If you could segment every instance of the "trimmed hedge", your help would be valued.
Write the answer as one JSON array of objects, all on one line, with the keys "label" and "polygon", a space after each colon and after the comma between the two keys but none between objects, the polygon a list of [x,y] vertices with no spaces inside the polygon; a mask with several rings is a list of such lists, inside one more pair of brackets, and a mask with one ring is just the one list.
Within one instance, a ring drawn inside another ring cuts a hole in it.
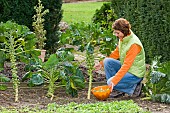
[{"label": "trimmed hedge", "polygon": [[[5,22],[9,20],[12,20],[21,25],[24,25],[30,28],[31,31],[33,31],[33,29],[32,25],[33,19],[32,18],[34,14],[36,14],[34,7],[34,6],[38,4],[38,0],[1,0],[0,3],[0,22]],[[41,0],[44,7],[46,7],[43,9],[49,9],[49,13],[45,15],[45,29],[47,30],[47,34],[46,37],[47,37],[45,49],[49,50],[51,52],[55,52],[55,47],[57,47],[57,45],[56,43],[58,40],[57,32],[59,29],[58,25],[62,18],[62,13],[63,13],[61,9],[62,5],[62,0]]]},{"label": "trimmed hedge", "polygon": [[101,25],[101,27],[103,27],[111,31],[112,33],[112,25],[114,20],[115,22],[116,15],[113,11],[111,7],[111,2],[107,2],[109,3],[104,3],[101,7],[101,8],[96,10],[94,16],[93,14],[92,22],[97,24],[98,23],[102,24]]},{"label": "trimmed hedge", "polygon": [[161,62],[170,60],[170,26],[170,1],[168,0],[111,0],[112,4],[113,5],[111,5],[115,12],[118,16],[119,18],[121,17],[125,18],[130,21],[130,22],[132,25],[132,29],[135,33],[141,40],[144,46],[144,47],[146,54],[146,62],[150,64],[154,57],[155,56],[162,56],[161,61]]}]

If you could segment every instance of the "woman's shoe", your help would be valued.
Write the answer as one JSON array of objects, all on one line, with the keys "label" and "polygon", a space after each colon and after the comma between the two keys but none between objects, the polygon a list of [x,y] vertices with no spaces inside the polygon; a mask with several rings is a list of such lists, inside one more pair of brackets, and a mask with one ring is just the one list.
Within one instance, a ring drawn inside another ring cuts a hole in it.
[{"label": "woman's shoe", "polygon": [[109,97],[110,98],[116,98],[124,96],[126,94],[123,92],[121,92],[113,90]]},{"label": "woman's shoe", "polygon": [[138,84],[137,84],[136,88],[132,96],[133,97],[139,97],[141,94],[141,92],[143,85],[141,82]]}]

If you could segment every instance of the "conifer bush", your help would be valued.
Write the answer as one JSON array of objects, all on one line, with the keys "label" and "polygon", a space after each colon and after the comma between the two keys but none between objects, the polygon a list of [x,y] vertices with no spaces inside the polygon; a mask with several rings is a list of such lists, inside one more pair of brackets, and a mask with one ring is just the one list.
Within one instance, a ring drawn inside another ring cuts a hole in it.
[{"label": "conifer bush", "polygon": [[116,0],[111,0],[112,4],[113,5],[111,5],[113,9],[118,16],[118,18],[123,17],[130,21],[130,22],[132,25],[132,29],[142,42],[143,43],[146,54],[146,59],[147,63],[151,63],[152,59],[153,61],[154,56],[162,56],[160,60],[163,62],[164,61],[169,61],[170,59],[170,42],[169,38],[170,34],[170,12],[170,1],[168,0],[154,0],[150,1],[142,0]]},{"label": "conifer bush", "polygon": [[[36,6],[38,4],[38,0],[0,0],[0,22],[5,22],[9,20],[12,20],[21,25],[24,25],[28,27],[32,32],[33,30],[32,24],[34,20],[32,18],[35,13],[34,6]],[[45,16],[45,21],[44,25],[46,30],[47,30],[46,39],[47,37],[45,49],[50,50],[47,52],[55,52],[57,46],[58,36],[58,32],[59,28],[58,25],[62,18],[62,14],[63,12],[61,8],[62,6],[62,0],[42,0],[42,3],[44,7],[44,9],[49,9],[49,13],[46,15]]]}]

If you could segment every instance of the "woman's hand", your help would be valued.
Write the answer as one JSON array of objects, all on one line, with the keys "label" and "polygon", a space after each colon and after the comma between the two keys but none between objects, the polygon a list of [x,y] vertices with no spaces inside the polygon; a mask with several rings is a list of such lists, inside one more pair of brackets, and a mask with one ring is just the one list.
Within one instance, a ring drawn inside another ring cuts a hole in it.
[{"label": "woman's hand", "polygon": [[112,93],[112,91],[114,86],[113,82],[110,82],[109,86]]},{"label": "woman's hand", "polygon": [[96,71],[100,70],[102,67],[103,66],[99,63],[94,66],[95,70]]},{"label": "woman's hand", "polygon": [[111,91],[111,93],[115,85],[114,84],[112,81],[113,77],[112,77],[108,79],[107,82],[107,83],[110,88]]}]

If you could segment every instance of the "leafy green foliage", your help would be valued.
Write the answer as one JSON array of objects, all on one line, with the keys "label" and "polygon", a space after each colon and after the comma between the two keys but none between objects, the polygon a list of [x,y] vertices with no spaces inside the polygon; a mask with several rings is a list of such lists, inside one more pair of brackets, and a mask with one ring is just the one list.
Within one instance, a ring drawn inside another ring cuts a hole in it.
[{"label": "leafy green foliage", "polygon": [[[34,6],[38,4],[38,0],[26,0],[22,1],[16,0],[8,1],[4,0],[0,0],[0,10],[1,8],[0,15],[0,22],[5,22],[9,20],[12,20],[21,25],[24,25],[27,26],[32,32],[33,30],[32,24],[33,22],[32,16],[35,14]],[[44,17],[46,21],[45,20],[44,26],[47,31],[46,38],[47,38],[46,43],[45,49],[50,51],[47,52],[51,52],[55,53],[57,44],[56,42],[59,40],[58,36],[58,32],[59,28],[58,25],[62,18],[62,15],[63,11],[61,10],[62,6],[62,0],[42,0],[42,4],[44,5],[45,9],[49,9],[49,13]]]},{"label": "leafy green foliage", "polygon": [[104,102],[90,103],[84,104],[80,104],[73,102],[72,102],[68,104],[63,105],[59,105],[55,103],[49,103],[47,107],[47,109],[31,108],[28,107],[19,109],[6,109],[4,108],[0,109],[0,112],[5,113],[10,112],[14,113],[23,112],[36,113],[34,112],[49,113],[53,113],[55,112],[60,113],[64,112],[62,113],[88,113],[86,112],[93,113],[100,113],[98,112],[107,113],[132,113],[130,112],[137,113],[151,113],[151,112],[144,110],[135,103],[134,101],[130,100],[122,100],[122,101]]},{"label": "leafy green foliage", "polygon": [[[96,40],[99,40],[95,42],[93,43],[96,44],[101,41],[100,40],[99,41],[100,36],[102,33],[102,31],[99,24],[87,24],[84,22],[80,22],[82,23],[75,23],[71,24],[68,30],[66,30],[66,32],[61,34],[60,40],[60,44],[65,44],[78,45],[76,46],[80,45],[82,49],[83,52],[85,49],[86,44],[91,41],[92,42]],[[85,43],[83,42],[88,41]]]},{"label": "leafy green foliage", "polygon": [[109,56],[112,51],[116,48],[118,40],[117,37],[112,34],[113,33],[109,31],[111,30],[104,30],[101,36],[102,38],[102,40],[100,44],[99,43],[100,49],[99,50],[101,53],[107,55],[105,56]]},{"label": "leafy green foliage", "polygon": [[[75,23],[71,25],[70,26],[68,30],[65,31],[67,32],[62,33],[60,39],[59,43],[62,45],[65,44],[69,44],[78,46],[80,51],[86,51],[86,63],[88,68],[89,82],[88,97],[86,98],[90,99],[91,88],[92,78],[93,75],[92,74],[94,63],[94,57],[95,51],[94,47],[96,46],[96,47],[101,45],[103,47],[100,49],[102,52],[103,53],[108,54],[112,51],[110,49],[113,48],[115,48],[115,42],[117,42],[116,38],[112,35],[113,36],[109,35],[113,33],[109,32],[103,28],[101,26],[99,23],[95,24],[96,23],[86,24],[83,22],[81,23]],[[109,44],[107,46],[107,42],[111,44]],[[106,50],[110,50],[111,51],[104,51]],[[99,50],[96,51],[99,52]],[[114,37],[115,39],[112,38]]]},{"label": "leafy green foliage", "polygon": [[78,66],[80,65],[75,62],[74,61],[74,55],[69,51],[65,49],[60,49],[56,52],[57,56],[58,60],[59,58],[59,64],[60,62],[62,67],[60,70],[61,79],[60,77],[62,84],[64,84],[66,87],[66,91],[67,93],[72,95],[73,97],[78,96],[78,94],[77,90],[83,88],[84,88],[85,85],[84,82],[85,81],[84,78],[82,71],[80,70]]},{"label": "leafy green foliage", "polygon": [[10,21],[5,22],[7,23],[1,23],[0,26],[0,43],[1,51],[0,51],[2,54],[0,56],[1,61],[3,64],[2,60],[4,61],[8,59],[9,59],[9,54],[6,53],[11,53],[11,51],[10,51],[12,48],[10,44],[11,43],[13,44],[13,48],[15,52],[14,54],[17,56],[17,59],[15,60],[20,61],[27,62],[27,59],[32,56],[38,56],[39,54],[39,52],[35,50],[35,45],[36,41],[35,34],[32,32],[31,32],[29,28],[23,25],[18,25],[17,23]]},{"label": "leafy green foliage", "polygon": [[58,104],[53,103],[48,105],[50,108],[50,105],[55,104],[55,105],[57,109],[57,111],[62,112],[72,112],[74,111],[76,113],[83,112],[81,113],[91,112],[89,113],[104,112],[116,112],[114,113],[119,112],[142,112],[142,111],[144,112],[140,107],[131,100],[127,101],[114,101],[109,103],[101,102],[96,103],[84,104],[78,104],[73,102],[66,105],[60,106],[56,105]]},{"label": "leafy green foliage", "polygon": [[29,65],[26,66],[26,69],[28,69],[28,72],[23,76],[22,81],[27,80],[25,79],[30,79],[28,83],[29,86],[41,85],[43,82],[43,78],[47,79],[49,83],[48,87],[48,91],[47,96],[51,97],[51,99],[53,99],[55,87],[55,84],[54,84],[58,79],[59,73],[55,65],[59,62],[58,61],[55,54],[52,54],[47,61],[43,63],[40,59],[37,58],[31,59]]},{"label": "leafy green foliage", "polygon": [[[118,18],[123,17],[130,21],[130,22],[132,25],[132,29],[135,33],[140,39],[145,49],[146,57],[146,62],[150,64],[155,56],[157,56],[161,55],[161,62],[169,61],[170,59],[170,51],[169,53],[170,43],[169,37],[170,33],[170,13],[166,13],[169,12],[170,12],[170,4],[169,0],[151,0],[153,1],[145,0],[111,0],[112,4],[113,5],[111,5],[115,13],[117,14]],[[150,10],[153,9],[155,10]]]},{"label": "leafy green foliage", "polygon": [[[91,88],[92,78],[93,75],[92,74],[94,63],[94,45],[95,45],[99,42],[95,40],[98,40],[102,31],[99,24],[88,24],[86,25],[83,21],[82,23],[78,23],[74,24],[70,27],[72,29],[67,30],[66,32],[68,31],[68,34],[71,34],[68,41],[65,39],[60,41],[60,43],[75,45],[79,46],[79,50],[82,51],[86,51],[86,61],[88,69],[88,73],[90,80],[89,78],[89,83],[88,94],[87,98],[90,99]],[[68,39],[68,38],[69,37],[65,37],[65,34],[68,36],[67,33],[65,33],[64,34],[61,38],[61,39],[66,38]]]},{"label": "leafy green foliage", "polygon": [[157,94],[152,96],[152,100],[155,101],[165,103],[170,103],[170,95],[168,94]]},{"label": "leafy green foliage", "polygon": [[10,80],[11,79],[2,74],[0,74],[0,82],[9,82]]},{"label": "leafy green foliage", "polygon": [[[32,86],[36,85],[40,85],[43,83],[43,79],[44,79],[49,83],[48,87],[48,91],[47,96],[51,97],[51,101],[53,98],[55,89],[60,86],[64,86],[66,87],[66,91],[67,93],[72,95],[73,96],[77,96],[77,90],[80,88],[84,88],[84,78],[82,73],[79,69],[77,65],[73,62],[74,58],[74,56],[70,51],[62,50],[64,49],[60,49],[55,53],[57,54],[51,54],[49,58],[46,62],[43,62],[39,59],[34,59],[30,60],[30,64],[26,66],[26,69],[28,69],[28,73],[26,73],[22,79],[23,81],[29,79],[30,79],[29,85]],[[56,85],[56,81],[58,81],[61,83],[57,84]]]},{"label": "leafy green foliage", "polygon": [[[2,74],[0,74],[0,82],[9,82],[11,80],[9,78]],[[3,84],[0,84],[0,90],[6,90],[7,88],[7,86]]]},{"label": "leafy green foliage", "polygon": [[151,75],[151,83],[156,84],[160,81],[161,78],[167,76],[165,74],[158,71],[152,71],[150,75]]},{"label": "leafy green foliage", "polygon": [[117,38],[114,36],[113,35],[111,31],[103,28],[101,27],[100,23],[94,24],[96,23],[87,24],[83,22],[79,23],[74,23],[69,26],[69,29],[66,30],[66,32],[63,32],[60,37],[59,43],[60,45],[67,44],[74,45],[78,46],[80,51],[84,51],[86,49],[86,45],[90,42],[94,47],[96,46],[100,46],[100,47],[99,51],[103,54],[108,55],[112,52],[111,51],[115,49],[117,42]]},{"label": "leafy green foliage", "polygon": [[148,76],[147,77],[148,82],[147,82],[145,86],[145,90],[144,90],[147,95],[151,97],[152,100],[166,103],[170,103],[170,77],[169,79],[170,74],[169,71],[170,61],[161,63],[159,61],[160,58],[155,58],[155,60],[153,60],[153,62],[151,66],[151,70]]},{"label": "leafy green foliage", "polygon": [[0,90],[6,90],[7,88],[7,86],[2,84],[0,84]]},{"label": "leafy green foliage", "polygon": [[109,1],[108,3],[104,3],[101,7],[101,8],[96,10],[95,14],[93,15],[92,22],[95,23],[101,23],[101,25],[104,29],[105,28],[109,30],[112,31],[112,25],[115,20],[116,16],[116,15],[111,7],[111,3]]},{"label": "leafy green foliage", "polygon": [[67,93],[72,95],[72,97],[74,97],[78,96],[78,94],[77,90],[80,89],[84,88],[85,86],[84,82],[84,78],[83,74],[78,67],[72,66],[71,67],[71,73],[69,72],[69,74],[74,73],[73,74],[75,75],[70,75],[71,76],[67,75],[66,75],[68,73],[67,70],[69,68],[66,68],[65,72],[66,74],[64,74],[64,76],[62,78],[64,77],[65,79],[64,78],[62,82],[65,84],[66,88],[66,91]]},{"label": "leafy green foliage", "polygon": [[[8,58],[9,58],[11,65],[12,78],[13,86],[15,93],[15,99],[16,103],[18,100],[19,84],[20,82],[17,75],[17,68],[16,64],[17,60],[21,61],[24,57],[29,58],[26,56],[32,54],[32,51],[36,51],[34,49],[35,36],[33,32],[30,32],[29,28],[25,26],[21,25],[19,25],[16,23],[10,22],[12,21],[8,21],[5,23],[0,23],[0,42],[1,46],[0,51],[3,51],[1,57],[7,56],[5,57]],[[3,63],[2,60],[1,63]],[[4,59],[3,61],[5,61]]]},{"label": "leafy green foliage", "polygon": [[[5,54],[4,54],[4,51],[0,51],[0,71],[4,69],[4,62],[5,62]],[[0,45],[1,46],[1,45]],[[1,48],[1,47],[0,48]]]},{"label": "leafy green foliage", "polygon": [[33,86],[42,85],[44,82],[44,78],[40,75],[42,74],[37,73],[33,74],[35,73],[28,72],[23,76],[22,81],[28,80],[26,79],[30,78],[30,80],[28,82],[28,86],[33,87]]}]

